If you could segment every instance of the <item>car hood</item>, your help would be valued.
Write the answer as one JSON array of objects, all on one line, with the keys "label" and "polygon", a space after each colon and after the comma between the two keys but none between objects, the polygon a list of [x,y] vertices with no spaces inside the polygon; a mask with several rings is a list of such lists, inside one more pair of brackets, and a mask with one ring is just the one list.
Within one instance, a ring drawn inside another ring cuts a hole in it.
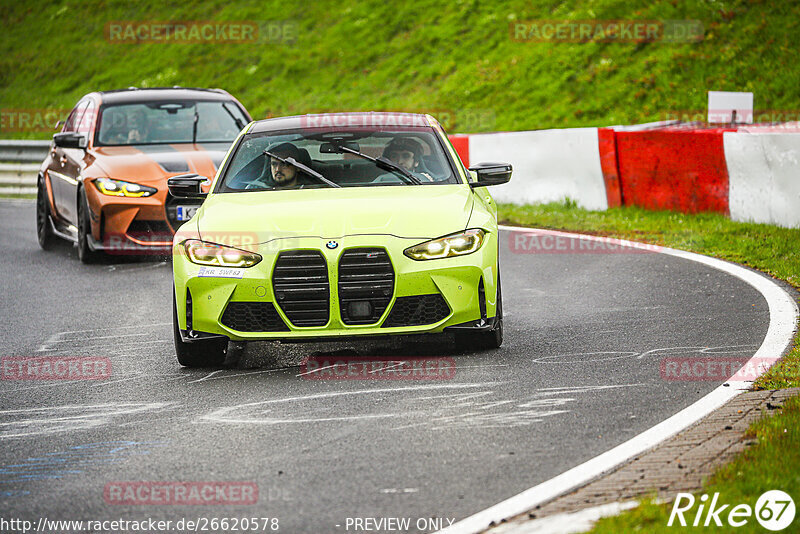
[{"label": "car hood", "polygon": [[108,177],[139,183],[163,182],[167,177],[183,173],[194,173],[212,178],[229,148],[230,143],[185,143],[187,144],[149,145],[109,147],[98,147],[91,152],[95,159],[94,163],[100,167]]},{"label": "car hood", "polygon": [[214,241],[216,236],[255,235],[256,243],[262,243],[280,238],[304,237],[339,238],[350,235],[378,234],[409,238],[428,239],[465,229],[473,206],[473,199],[469,186],[451,185],[358,187],[214,194],[206,200],[198,217],[198,228],[201,238]]}]

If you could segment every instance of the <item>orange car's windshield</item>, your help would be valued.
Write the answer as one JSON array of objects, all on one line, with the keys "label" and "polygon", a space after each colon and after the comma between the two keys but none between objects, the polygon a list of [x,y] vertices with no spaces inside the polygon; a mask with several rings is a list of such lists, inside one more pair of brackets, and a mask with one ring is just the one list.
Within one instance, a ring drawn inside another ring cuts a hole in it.
[{"label": "orange car's windshield", "polygon": [[206,101],[166,101],[116,105],[101,108],[97,129],[96,145],[107,146],[184,143],[201,142],[231,142],[248,121],[236,104],[232,102]]}]

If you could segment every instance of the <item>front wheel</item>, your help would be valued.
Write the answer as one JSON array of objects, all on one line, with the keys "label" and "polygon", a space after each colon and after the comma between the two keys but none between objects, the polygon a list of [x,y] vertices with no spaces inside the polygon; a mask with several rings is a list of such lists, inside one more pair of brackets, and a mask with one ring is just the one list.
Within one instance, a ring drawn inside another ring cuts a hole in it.
[{"label": "front wheel", "polygon": [[463,349],[470,349],[487,350],[500,348],[503,342],[503,323],[502,294],[499,274],[498,273],[497,286],[497,300],[495,324],[491,330],[483,332],[469,332],[459,333],[456,338],[457,345]]},{"label": "front wheel", "polygon": [[36,216],[37,234],[39,245],[44,250],[51,250],[55,244],[56,237],[51,229],[49,200],[43,176],[37,182],[37,212]]},{"label": "front wheel", "polygon": [[82,188],[79,193],[78,206],[78,256],[81,262],[85,264],[89,264],[96,263],[101,260],[103,253],[92,250],[89,244],[89,237],[91,234],[91,224],[88,203],[85,192]]},{"label": "front wheel", "polygon": [[179,328],[180,328],[177,315],[177,307],[173,290],[173,327],[174,343],[178,362],[183,366],[192,368],[201,367],[217,367],[222,365],[225,359],[226,351],[228,345],[227,340],[223,339],[200,340],[189,343],[183,342]]}]

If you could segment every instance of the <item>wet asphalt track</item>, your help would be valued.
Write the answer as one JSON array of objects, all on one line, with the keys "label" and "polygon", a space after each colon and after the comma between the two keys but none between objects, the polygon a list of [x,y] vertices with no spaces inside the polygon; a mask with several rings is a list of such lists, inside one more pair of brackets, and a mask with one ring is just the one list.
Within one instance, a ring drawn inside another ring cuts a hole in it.
[{"label": "wet asphalt track", "polygon": [[[0,202],[3,356],[98,356],[112,359],[112,376],[103,381],[0,381],[0,509],[3,517],[30,519],[154,519],[258,517],[279,518],[280,532],[347,532],[347,518],[411,517],[411,533],[417,518],[463,518],[548,479],[623,442],[682,409],[719,385],[715,382],[665,381],[658,373],[663,356],[695,356],[703,348],[730,356],[752,356],[765,336],[769,319],[766,302],[754,289],[734,277],[693,262],[659,254],[521,254],[512,252],[506,231],[501,241],[506,337],[502,350],[455,355],[457,373],[451,381],[355,381],[309,380],[297,376],[304,356],[331,353],[371,356],[450,356],[456,351],[448,341],[254,347],[244,358],[251,370],[185,370],[176,363],[171,343],[170,263],[129,261],[83,267],[69,245],[52,252],[41,252],[35,239],[34,204]],[[120,481],[242,481],[255,483],[260,493],[257,504],[237,506],[127,506],[106,504],[103,493],[107,483]]]}]

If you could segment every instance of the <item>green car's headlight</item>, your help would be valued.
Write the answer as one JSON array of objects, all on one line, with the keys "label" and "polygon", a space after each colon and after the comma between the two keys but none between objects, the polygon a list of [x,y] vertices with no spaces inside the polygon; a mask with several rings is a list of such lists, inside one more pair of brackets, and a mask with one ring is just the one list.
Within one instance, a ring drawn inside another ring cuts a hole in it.
[{"label": "green car's headlight", "polygon": [[157,192],[158,189],[129,182],[107,178],[99,178],[94,180],[94,184],[99,191],[105,195],[124,197],[134,197],[134,198],[151,196]]},{"label": "green car's headlight", "polygon": [[414,260],[428,260],[439,259],[470,254],[475,252],[480,249],[485,239],[485,232],[480,229],[470,229],[465,231],[432,240],[416,245],[405,250],[404,254],[408,257]]},{"label": "green car's headlight", "polygon": [[260,255],[255,253],[227,246],[202,241],[195,239],[188,239],[182,243],[188,257],[191,262],[201,265],[228,267],[251,267],[259,263],[263,259]]}]

